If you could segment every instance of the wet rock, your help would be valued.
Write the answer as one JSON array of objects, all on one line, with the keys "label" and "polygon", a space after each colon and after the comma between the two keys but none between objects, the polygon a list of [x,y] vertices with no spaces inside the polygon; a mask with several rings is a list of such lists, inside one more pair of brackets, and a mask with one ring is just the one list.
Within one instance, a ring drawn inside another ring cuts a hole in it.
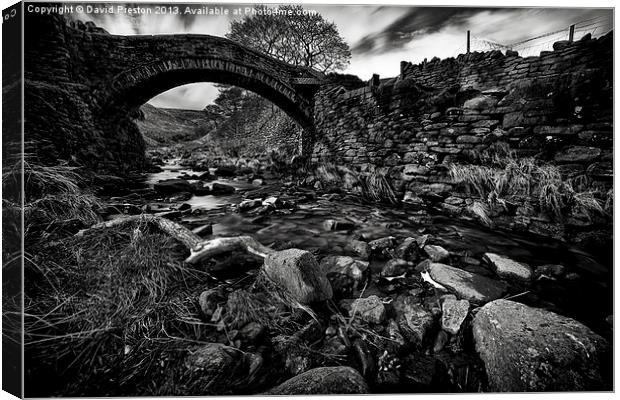
[{"label": "wet rock", "polygon": [[346,298],[350,298],[353,294],[354,288],[357,286],[353,278],[347,275],[341,273],[335,272],[328,272],[327,275],[328,280],[332,288],[334,298],[339,299]]},{"label": "wet rock", "polygon": [[264,261],[264,268],[266,275],[277,284],[289,291],[292,296],[298,301],[303,304],[330,299],[333,293],[331,286],[322,267],[318,264],[315,258],[310,252],[297,249],[289,249],[267,255]]},{"label": "wet rock", "polygon": [[441,304],[442,312],[441,325],[443,330],[454,335],[458,333],[463,322],[468,315],[469,307],[469,302],[466,300],[457,300],[454,296],[449,296],[444,298]]},{"label": "wet rock", "polygon": [[385,252],[393,248],[395,244],[395,238],[391,236],[390,237],[386,237],[374,240],[368,243],[370,247],[372,253],[377,255],[384,254],[385,256]]},{"label": "wet rock", "polygon": [[435,358],[431,356],[420,353],[415,353],[405,357],[402,361],[401,373],[403,382],[407,384],[407,388],[413,393],[418,392],[429,392],[436,379],[437,367]]},{"label": "wet rock", "polygon": [[527,265],[523,263],[517,262],[507,257],[492,253],[484,253],[484,259],[499,276],[503,278],[521,281],[529,281],[532,277],[532,269]]},{"label": "wet rock", "polygon": [[214,195],[220,195],[231,194],[235,193],[235,189],[234,187],[230,185],[224,184],[218,182],[214,182],[212,185],[211,190],[211,194]]},{"label": "wet rock", "polygon": [[386,348],[389,352],[394,353],[398,353],[405,345],[405,340],[396,321],[391,318],[386,328],[386,334],[388,339],[389,339],[386,343]]},{"label": "wet rock", "polygon": [[262,203],[263,206],[269,206],[277,209],[278,208],[282,207],[284,205],[283,201],[279,198],[275,196],[270,196],[263,200]]},{"label": "wet rock", "polygon": [[375,324],[379,324],[385,321],[386,317],[386,312],[384,304],[376,295],[371,295],[371,296],[354,300],[351,305],[351,311],[352,315],[358,316],[363,320]]},{"label": "wet rock", "polygon": [[158,194],[163,195],[169,195],[181,192],[193,192],[193,188],[191,184],[185,180],[179,179],[171,179],[169,180],[165,180],[154,184],[154,189]]},{"label": "wet rock", "polygon": [[436,245],[426,245],[422,248],[433,262],[441,262],[447,260],[451,254],[447,250],[440,246]]},{"label": "wet rock", "polygon": [[352,240],[348,243],[347,244],[347,248],[357,254],[360,258],[364,260],[368,260],[369,257],[371,252],[369,244],[363,241],[357,240]]},{"label": "wet rock", "polygon": [[612,361],[608,357],[609,345],[604,339],[579,322],[552,312],[527,306],[509,300],[496,300],[482,307],[475,316],[473,323],[473,333],[476,349],[484,362],[489,382],[489,389],[495,391],[544,391],[611,390],[611,381],[606,381],[603,377],[607,371],[611,371]]},{"label": "wet rock", "polygon": [[433,347],[433,353],[438,353],[442,351],[448,342],[449,340],[448,332],[447,334],[445,330],[440,330],[437,335],[434,342]]},{"label": "wet rock", "polygon": [[369,263],[366,261],[357,260],[351,257],[345,256],[327,256],[322,259],[320,264],[327,273],[335,272],[349,276],[355,281],[355,287],[358,287],[364,279]]},{"label": "wet rock", "polygon": [[338,220],[328,219],[323,222],[323,226],[325,230],[330,231],[346,230],[350,230],[355,228],[355,224],[349,221],[343,220]]},{"label": "wet rock", "polygon": [[203,183],[196,183],[192,184],[192,193],[196,195],[197,196],[205,196],[211,194],[211,188],[207,186],[206,185],[205,187]]},{"label": "wet rock", "polygon": [[403,336],[412,344],[417,347],[421,347],[426,342],[428,335],[434,324],[434,319],[431,313],[422,306],[414,296],[399,295],[392,303],[398,325]]},{"label": "wet rock", "polygon": [[416,262],[420,259],[419,248],[415,238],[408,237],[396,248],[395,253],[396,256],[401,259],[412,262]]},{"label": "wet rock", "polygon": [[264,336],[266,329],[262,324],[253,321],[243,326],[239,331],[238,336],[243,343],[250,344],[254,344]]},{"label": "wet rock", "polygon": [[380,276],[385,277],[390,277],[399,276],[405,274],[408,270],[413,268],[414,266],[413,262],[406,261],[402,259],[392,259],[387,261],[380,273]]},{"label": "wet rock", "polygon": [[215,169],[214,174],[221,177],[234,177],[237,171],[236,167],[231,165],[227,165],[229,166],[219,166],[219,167]]},{"label": "wet rock", "polygon": [[342,366],[336,367],[326,367],[316,368],[294,377],[276,387],[271,389],[264,394],[269,395],[297,395],[320,394],[361,394],[368,393],[368,387],[366,381],[357,371],[350,367]]},{"label": "wet rock", "polygon": [[[184,366],[189,374],[193,377],[192,384],[198,387],[208,388],[216,386],[218,383],[231,382],[233,375],[241,369],[243,358],[243,353],[232,347],[219,343],[209,343],[194,349],[184,361]],[[222,382],[213,382],[215,380]]]},{"label": "wet rock", "polygon": [[563,276],[565,272],[565,268],[563,265],[553,264],[547,264],[536,267],[534,275],[535,277],[546,276],[556,278]]},{"label": "wet rock", "polygon": [[213,232],[213,228],[212,224],[208,224],[192,229],[193,230],[191,231],[201,237],[211,236]]},{"label": "wet rock", "polygon": [[261,186],[265,185],[265,183],[263,179],[256,179],[252,180],[251,184],[255,186]]},{"label": "wet rock", "polygon": [[488,278],[440,263],[431,263],[428,267],[428,271],[432,279],[446,288],[461,298],[477,304],[484,303],[500,298],[506,292],[507,288],[505,283]]},{"label": "wet rock", "polygon": [[238,210],[241,212],[249,211],[250,210],[260,206],[262,204],[262,200],[260,199],[246,199],[248,200],[244,200],[238,204]]}]

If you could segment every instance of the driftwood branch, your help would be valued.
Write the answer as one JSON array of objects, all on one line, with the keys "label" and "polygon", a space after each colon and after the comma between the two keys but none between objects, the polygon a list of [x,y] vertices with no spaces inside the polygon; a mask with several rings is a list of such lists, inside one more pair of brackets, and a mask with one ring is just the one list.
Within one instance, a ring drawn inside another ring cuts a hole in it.
[{"label": "driftwood branch", "polygon": [[263,257],[275,251],[274,250],[261,244],[251,236],[247,236],[216,238],[208,240],[203,239],[185,227],[177,223],[162,217],[146,214],[124,217],[96,224],[89,228],[79,231],[76,235],[81,236],[90,231],[115,227],[121,227],[129,224],[140,223],[151,224],[180,242],[190,250],[190,255],[185,261],[192,264],[196,264],[202,260],[216,255],[237,250],[244,250],[250,253]]}]

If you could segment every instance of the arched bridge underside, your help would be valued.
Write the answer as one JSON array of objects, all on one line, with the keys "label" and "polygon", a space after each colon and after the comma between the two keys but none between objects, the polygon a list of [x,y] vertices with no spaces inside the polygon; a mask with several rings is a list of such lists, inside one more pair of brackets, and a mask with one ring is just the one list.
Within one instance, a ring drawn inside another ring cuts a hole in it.
[{"label": "arched bridge underside", "polygon": [[306,130],[313,131],[313,97],[325,77],[321,73],[305,68],[293,66],[224,38],[202,35],[120,36],[98,33],[83,33],[88,45],[80,49],[85,78],[92,86],[92,101],[111,122],[122,119],[130,112],[158,94],[177,86],[197,82],[211,82],[235,85],[252,91],[270,100],[288,114]]}]

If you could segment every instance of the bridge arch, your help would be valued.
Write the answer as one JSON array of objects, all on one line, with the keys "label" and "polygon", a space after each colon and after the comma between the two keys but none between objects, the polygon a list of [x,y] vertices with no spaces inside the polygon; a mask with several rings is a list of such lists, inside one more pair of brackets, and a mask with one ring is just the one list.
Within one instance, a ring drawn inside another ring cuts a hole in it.
[{"label": "bridge arch", "polygon": [[175,87],[195,82],[210,82],[235,85],[259,94],[279,107],[306,130],[313,130],[313,102],[301,94],[299,88],[291,84],[289,80],[281,78],[257,65],[249,65],[242,62],[216,57],[205,58],[195,57],[185,57],[172,59],[164,59],[135,67],[115,75],[109,83],[93,92],[96,103],[112,119],[123,117],[119,113],[124,114],[140,106],[153,97]]}]

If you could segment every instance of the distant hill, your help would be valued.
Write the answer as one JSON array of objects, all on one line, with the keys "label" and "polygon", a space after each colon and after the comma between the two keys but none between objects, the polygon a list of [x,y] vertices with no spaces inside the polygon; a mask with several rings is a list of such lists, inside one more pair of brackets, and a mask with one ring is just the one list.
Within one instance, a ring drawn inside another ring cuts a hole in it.
[{"label": "distant hill", "polygon": [[168,146],[197,139],[206,135],[215,127],[215,123],[207,117],[204,112],[197,110],[186,110],[178,109],[158,108],[148,104],[144,104],[140,109],[141,113],[135,121],[143,136],[148,147],[153,147]]}]

